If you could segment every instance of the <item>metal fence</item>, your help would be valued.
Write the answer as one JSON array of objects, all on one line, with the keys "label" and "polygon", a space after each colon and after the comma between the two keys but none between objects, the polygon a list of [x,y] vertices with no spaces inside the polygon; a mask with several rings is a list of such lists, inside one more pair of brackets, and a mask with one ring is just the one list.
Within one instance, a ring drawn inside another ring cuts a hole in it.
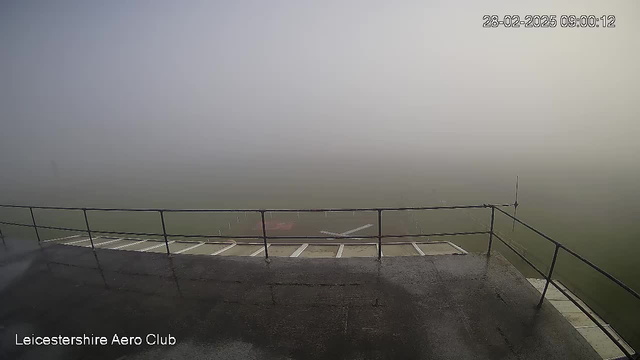
[{"label": "metal fence", "polygon": [[[640,294],[632,289],[621,281],[569,248],[512,215],[495,206],[491,206],[491,226],[488,253],[490,253],[492,238],[495,237],[516,254],[546,280],[542,295],[537,307],[541,307],[543,303],[549,284],[551,284],[574,304],[609,337],[624,354],[629,359],[638,359],[640,353],[631,354],[614,335],[603,325],[581,304],[555,281],[552,278],[559,251],[562,250],[574,257],[595,270],[620,287],[640,301]],[[497,234],[494,231],[494,222],[496,210],[532,231],[541,237],[554,244],[555,246],[553,257],[547,274],[544,273],[523,255],[515,249]],[[602,318],[603,318],[592,309],[593,313]]]},{"label": "metal fence", "polygon": [[[167,254],[170,254],[168,237],[228,239],[258,239],[263,241],[265,258],[269,259],[268,250],[268,240],[307,239],[325,240],[335,238],[335,236],[271,236],[267,234],[265,213],[274,212],[296,212],[300,213],[339,212],[377,212],[377,235],[340,236],[341,239],[378,239],[378,258],[382,257],[382,238],[406,238],[413,237],[422,238],[432,236],[452,236],[490,234],[488,231],[452,232],[404,234],[382,234],[383,219],[381,213],[390,211],[429,210],[474,209],[514,206],[511,204],[493,204],[417,207],[358,208],[330,208],[308,209],[155,209],[151,208],[137,209],[107,208],[89,208],[15,205],[0,205],[0,207],[29,209],[32,220],[32,224],[17,223],[0,221],[1,224],[34,228],[38,242],[42,241],[38,229],[47,229],[88,233],[92,248],[96,249],[93,242],[93,234],[109,234],[143,236],[155,236],[164,238]],[[181,234],[167,233],[166,228],[165,213],[259,213],[261,218],[262,236],[253,236],[241,235],[235,236],[199,234]],[[159,233],[113,231],[97,230],[91,230],[87,214],[89,212],[151,212],[158,213],[163,232]],[[60,210],[74,210],[83,212],[86,228],[84,229],[37,225],[33,209]]]},{"label": "metal fence", "polygon": [[[489,235],[487,254],[490,254],[494,236],[529,265],[541,276],[546,280],[538,306],[542,306],[549,284],[551,284],[575,305],[608,336],[625,355],[628,359],[638,359],[638,353],[631,354],[614,335],[572,296],[560,286],[552,278],[559,251],[564,251],[595,270],[640,301],[640,295],[624,283],[569,248],[503,210],[500,208],[513,206],[517,208],[518,202],[512,204],[494,204],[412,207],[356,208],[285,209],[156,209],[152,208],[138,209],[63,207],[41,206],[9,205],[0,204],[0,207],[29,209],[32,224],[17,223],[0,221],[0,224],[34,228],[37,239],[41,242],[40,235],[38,229],[44,229],[81,232],[87,233],[94,252],[93,234],[110,234],[144,236],[156,236],[164,238],[167,254],[170,254],[168,237],[199,238],[212,238],[263,239],[265,258],[269,259],[268,250],[269,240],[296,239],[328,239],[336,237],[324,236],[269,236],[266,229],[265,212],[377,212],[377,235],[340,236],[341,239],[377,239],[378,260],[382,257],[382,238],[404,238],[415,237],[477,235],[484,234]],[[404,234],[382,234],[383,222],[382,214],[386,211],[477,209],[478,209],[491,209],[490,231],[452,232]],[[234,236],[195,234],[177,234],[167,233],[164,213],[192,213],[196,212],[205,213],[259,213],[261,218],[262,236]],[[494,225],[496,210],[529,229],[556,246],[549,270],[546,274],[537,267],[528,259],[494,231]],[[117,231],[91,230],[86,212],[158,212],[163,232],[159,233],[127,232]],[[37,225],[33,209],[62,210],[83,211],[86,228],[82,229]],[[5,238],[0,229],[0,237]]]}]

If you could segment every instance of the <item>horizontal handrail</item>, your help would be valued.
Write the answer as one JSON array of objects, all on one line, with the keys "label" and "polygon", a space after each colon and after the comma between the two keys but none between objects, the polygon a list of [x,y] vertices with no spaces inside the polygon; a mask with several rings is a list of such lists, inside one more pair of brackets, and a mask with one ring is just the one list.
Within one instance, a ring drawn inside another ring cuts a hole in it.
[{"label": "horizontal handrail", "polygon": [[[264,254],[267,261],[269,257],[268,252],[268,240],[292,240],[313,239],[317,240],[344,239],[377,239],[378,259],[382,258],[382,239],[393,238],[421,238],[433,236],[445,236],[491,234],[491,231],[446,232],[436,233],[402,234],[382,234],[382,213],[394,211],[466,209],[496,208],[500,207],[517,206],[516,202],[512,204],[445,205],[414,207],[345,208],[288,209],[171,209],[149,208],[112,208],[39,206],[0,204],[0,207],[29,209],[31,217],[32,224],[17,223],[0,221],[1,224],[30,227],[34,228],[39,244],[41,240],[38,228],[87,233],[91,244],[91,248],[95,251],[92,234],[104,234],[164,237],[167,255],[171,255],[168,237],[225,239],[262,239],[264,244]],[[311,212],[315,213],[324,212],[326,217],[327,212],[357,212],[372,212],[377,213],[377,235],[362,235],[342,236],[338,234],[327,234],[323,236],[296,235],[284,236],[268,236],[266,226],[265,213],[282,212]],[[200,212],[233,213],[249,212],[260,213],[262,229],[262,235],[223,235],[220,231],[218,235],[194,234],[175,234],[167,233],[164,212]],[[160,215],[163,233],[97,230],[91,230],[87,214],[88,211],[156,212]],[[86,229],[82,229],[37,225],[33,209],[83,211]],[[0,236],[4,239],[0,231]]]},{"label": "horizontal handrail", "polygon": [[629,359],[633,359],[637,354],[633,355],[629,353],[625,347],[603,325],[572,297],[553,281],[553,272],[559,249],[562,249],[571,255],[580,260],[594,269],[635,297],[640,300],[638,293],[616,278],[574,251],[522,221],[511,215],[501,209],[493,207],[515,221],[529,229],[554,244],[555,244],[555,252],[550,267],[548,276],[541,271],[532,263],[494,232],[492,234],[527,263],[545,279],[546,281],[538,307],[542,305],[549,284],[551,284],[565,296],[595,323],[605,334],[624,354]]},{"label": "horizontal handrail", "polygon": [[498,235],[498,234],[494,233],[493,236],[494,236],[510,249],[523,260],[528,264],[538,273],[546,279],[546,275],[540,270],[530,261],[523,255],[518,252],[514,248]]},{"label": "horizontal handrail", "polygon": [[490,204],[468,205],[433,206],[419,207],[388,207],[366,208],[329,208],[307,209],[175,209],[153,208],[109,208],[87,207],[66,207],[44,206],[16,205],[10,204],[0,204],[0,207],[13,208],[38,209],[60,210],[93,211],[121,211],[125,212],[129,211],[136,212],[231,212],[318,212],[339,212],[362,211],[372,211],[370,212],[382,211],[428,210],[459,209],[501,207],[508,207],[515,204]]},{"label": "horizontal handrail", "polygon": [[504,211],[503,210],[496,207],[496,209],[514,220],[541,236],[548,240],[557,245],[560,245],[560,243],[548,236],[536,229]]},{"label": "horizontal handrail", "polygon": [[503,209],[496,208],[496,209],[509,217],[519,223],[543,237],[561,248],[566,251],[573,256],[577,258],[609,279],[624,289],[638,299],[640,299],[640,294],[632,289],[621,281],[619,280],[585,258],[574,251],[568,248],[564,245],[556,241],[527,224],[513,216],[502,210]]},{"label": "horizontal handrail", "polygon": [[629,353],[625,347],[602,325],[594,316],[590,314],[588,310],[586,309],[577,301],[559,286],[553,279],[549,279],[549,282],[559,291],[566,297],[577,307],[593,322],[598,326],[613,343],[623,352],[628,359],[633,359],[633,355]]}]

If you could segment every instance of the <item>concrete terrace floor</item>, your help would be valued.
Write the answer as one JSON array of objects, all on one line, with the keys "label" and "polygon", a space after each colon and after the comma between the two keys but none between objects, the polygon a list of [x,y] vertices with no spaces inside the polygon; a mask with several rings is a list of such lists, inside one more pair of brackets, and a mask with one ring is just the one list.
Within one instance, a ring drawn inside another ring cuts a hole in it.
[{"label": "concrete terrace floor", "polygon": [[[98,249],[95,256],[89,248],[55,245],[41,249],[32,243],[7,239],[7,247],[0,246],[0,358],[17,359],[427,359],[599,359],[597,354],[555,308],[547,303],[539,310],[535,308],[539,294],[515,268],[499,255],[485,256],[480,254],[382,258],[382,263],[370,258],[321,259],[275,258],[268,264],[263,258],[156,254]],[[15,335],[79,336],[85,333],[110,337],[114,334],[143,337],[150,333],[175,336],[176,346],[63,346],[19,347],[15,345]]]}]

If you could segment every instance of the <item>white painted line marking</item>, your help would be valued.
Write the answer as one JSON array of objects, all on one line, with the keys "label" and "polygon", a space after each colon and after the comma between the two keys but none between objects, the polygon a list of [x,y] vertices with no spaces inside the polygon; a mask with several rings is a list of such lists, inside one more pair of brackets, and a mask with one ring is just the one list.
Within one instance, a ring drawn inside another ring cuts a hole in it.
[{"label": "white painted line marking", "polygon": [[[329,235],[337,236],[339,237],[343,237],[347,235],[342,234],[325,231],[320,231],[320,232]],[[355,238],[350,238],[348,239],[355,240],[361,240],[364,238],[359,238],[353,237]],[[335,240],[335,238],[328,238],[328,240]]]},{"label": "white painted line marking", "polygon": [[320,231],[320,233],[341,237],[347,236],[351,234],[352,233],[368,228],[374,225],[372,224],[366,224],[366,225],[341,233],[338,233],[326,231]]},{"label": "white painted line marking", "polygon": [[[74,244],[86,241],[90,241],[91,240],[87,238],[87,239],[78,240],[70,242],[64,243],[62,244],[67,245],[74,245]],[[92,239],[94,240],[100,238],[98,237],[96,238]]]},{"label": "white painted line marking", "polygon": [[420,249],[416,243],[417,242],[412,242],[412,244],[415,249],[421,256],[425,256],[425,253]]},{"label": "white painted line marking", "polygon": [[143,240],[141,241],[136,242],[129,244],[127,244],[113,248],[112,249],[112,250],[116,250],[127,247],[134,245],[143,243],[147,241],[148,240]]},{"label": "white painted line marking", "polygon": [[326,231],[321,231],[319,232],[325,234],[329,235],[338,236],[343,236],[343,234],[337,233]]},{"label": "white painted line marking", "polygon": [[219,255],[219,254],[232,248],[238,244],[234,243],[215,252],[211,254],[212,256]]},{"label": "white painted line marking", "polygon": [[175,254],[180,254],[187,251],[192,250],[200,246],[205,244],[206,243],[202,242],[198,244],[197,245],[186,248],[179,251],[175,252]]},{"label": "white painted line marking", "polygon": [[106,244],[117,242],[117,241],[122,240],[122,238],[118,238],[118,239],[111,240],[99,243],[95,243],[94,241],[94,246],[96,246]]},{"label": "white painted line marking", "polygon": [[336,258],[341,258],[342,256],[342,255],[344,248],[345,245],[344,244],[340,244],[340,246],[336,256]]},{"label": "white painted line marking", "polygon": [[463,253],[464,254],[468,254],[468,252],[460,247],[448,241],[447,242],[447,243]]},{"label": "white painted line marking", "polygon": [[[252,256],[256,256],[264,251],[264,247],[261,247],[261,248],[250,255],[248,256],[254,257]],[[272,244],[267,244],[267,247],[268,249],[271,245]]]},{"label": "white painted line marking", "polygon": [[309,246],[308,242],[307,244],[302,244],[294,253],[289,256],[291,257],[297,257]]},{"label": "white painted line marking", "polygon": [[368,228],[373,226],[373,224],[367,224],[365,225],[352,230],[347,231],[342,233],[344,235],[348,235],[355,232]]},{"label": "white painted line marking", "polygon": [[70,236],[63,237],[52,239],[46,240],[43,242],[49,242],[61,240],[68,239],[81,236],[83,235],[72,235]]},{"label": "white painted line marking", "polygon": [[[165,246],[165,243],[163,242],[160,244],[156,245],[146,248],[137,251],[145,252],[149,250],[150,250],[163,246]],[[167,244],[169,245],[175,242],[176,241],[169,241]]]}]

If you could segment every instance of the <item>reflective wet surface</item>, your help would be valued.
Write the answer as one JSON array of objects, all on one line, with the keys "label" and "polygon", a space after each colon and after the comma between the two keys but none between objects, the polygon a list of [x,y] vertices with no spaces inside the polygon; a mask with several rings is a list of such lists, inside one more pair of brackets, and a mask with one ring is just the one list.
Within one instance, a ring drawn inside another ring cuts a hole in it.
[{"label": "reflective wet surface", "polygon": [[[386,257],[379,262],[371,258],[313,259],[307,258],[274,258],[268,263],[261,257],[228,257],[151,253],[99,249],[94,253],[89,247],[54,245],[41,248],[32,242],[18,242],[8,238],[0,259],[0,323],[2,355],[6,358],[29,359],[112,359],[124,356],[128,359],[188,358],[197,359],[378,359],[388,358],[423,359],[473,358],[478,359],[530,358],[563,359],[571,358],[596,359],[597,355],[551,305],[536,309],[538,294],[522,275],[500,256],[469,255]],[[111,341],[114,335],[145,338],[149,334],[175,337],[176,345],[88,346],[15,346],[16,338],[39,336],[79,336],[83,334],[107,337]]]}]

